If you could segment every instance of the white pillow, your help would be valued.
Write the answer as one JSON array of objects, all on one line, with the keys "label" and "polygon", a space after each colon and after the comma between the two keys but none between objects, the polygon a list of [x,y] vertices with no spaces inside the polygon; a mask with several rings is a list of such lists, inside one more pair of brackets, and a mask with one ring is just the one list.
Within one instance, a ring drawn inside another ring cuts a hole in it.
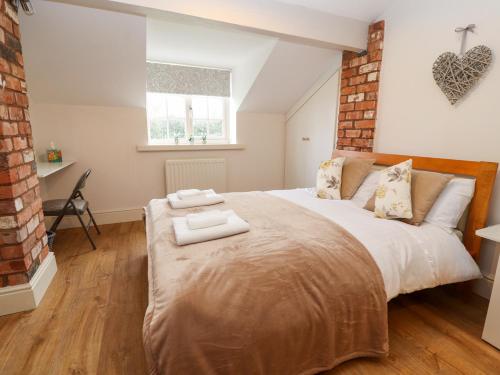
[{"label": "white pillow", "polygon": [[412,159],[406,161],[382,170],[380,176],[379,183],[377,187],[375,198],[375,207],[374,212],[376,217],[387,219],[394,219],[398,218],[409,219],[413,218],[411,196],[411,181]]},{"label": "white pillow", "polygon": [[380,177],[380,171],[371,171],[368,175],[363,182],[354,195],[351,200],[354,204],[361,208],[363,208],[371,197],[372,197],[376,190]]},{"label": "white pillow", "polygon": [[343,164],[345,160],[345,157],[340,157],[322,162],[317,173],[317,180],[316,185],[317,195],[319,198],[326,199],[341,200],[341,194],[340,190]]},{"label": "white pillow", "polygon": [[457,228],[459,222],[474,194],[475,186],[475,179],[459,178],[453,178],[443,190],[426,216],[424,220],[426,222],[437,225],[443,228],[451,230]]}]

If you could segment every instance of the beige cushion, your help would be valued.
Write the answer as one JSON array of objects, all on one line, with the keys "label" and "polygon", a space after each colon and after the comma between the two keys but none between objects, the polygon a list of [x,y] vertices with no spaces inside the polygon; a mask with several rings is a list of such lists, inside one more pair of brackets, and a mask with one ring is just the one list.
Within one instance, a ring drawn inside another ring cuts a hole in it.
[{"label": "beige cushion", "polygon": [[[438,197],[439,195],[446,186],[453,176],[438,173],[423,171],[412,170],[411,189],[412,210],[413,217],[403,221],[413,225],[420,225]],[[375,193],[370,200],[366,203],[365,209],[372,211],[374,210],[375,200]]]},{"label": "beige cushion", "polygon": [[346,200],[350,200],[354,195],[362,183],[370,172],[375,159],[346,158],[343,165],[341,187],[341,198]]},{"label": "beige cushion", "polygon": [[339,157],[334,159],[322,162],[318,170],[316,186],[317,196],[322,199],[340,200],[341,198],[340,190],[342,177],[342,170],[345,159],[344,157]]}]

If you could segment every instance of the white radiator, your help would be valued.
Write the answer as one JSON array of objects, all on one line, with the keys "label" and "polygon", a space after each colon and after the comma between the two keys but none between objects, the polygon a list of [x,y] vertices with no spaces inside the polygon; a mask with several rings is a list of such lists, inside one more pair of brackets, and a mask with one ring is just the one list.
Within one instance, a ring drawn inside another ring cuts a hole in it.
[{"label": "white radiator", "polygon": [[192,188],[203,189],[213,188],[217,193],[226,192],[226,163],[225,159],[184,159],[182,160],[166,160],[166,186],[167,194],[175,192],[181,189],[188,189]]}]

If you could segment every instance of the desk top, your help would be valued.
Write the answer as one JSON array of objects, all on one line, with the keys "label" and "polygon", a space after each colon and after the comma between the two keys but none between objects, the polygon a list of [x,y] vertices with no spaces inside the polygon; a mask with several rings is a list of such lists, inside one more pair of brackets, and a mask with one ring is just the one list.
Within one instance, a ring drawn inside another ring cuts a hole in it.
[{"label": "desk top", "polygon": [[65,168],[75,163],[75,161],[65,161],[61,162],[37,162],[37,174],[39,178],[44,178]]},{"label": "desk top", "polygon": [[500,223],[499,225],[495,225],[481,229],[477,230],[476,233],[477,236],[500,243]]}]

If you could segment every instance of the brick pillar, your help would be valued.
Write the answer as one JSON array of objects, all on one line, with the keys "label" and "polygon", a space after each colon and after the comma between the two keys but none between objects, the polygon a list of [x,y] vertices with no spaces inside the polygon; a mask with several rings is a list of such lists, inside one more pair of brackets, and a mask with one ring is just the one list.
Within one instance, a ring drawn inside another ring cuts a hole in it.
[{"label": "brick pillar", "polygon": [[379,85],[379,80],[382,58],[384,31],[384,21],[380,21],[369,26],[367,52],[361,56],[354,52],[344,51],[342,63],[341,86],[341,93],[339,106],[337,140],[337,149],[372,152],[373,148]]},{"label": "brick pillar", "polygon": [[27,283],[48,254],[47,238],[45,232],[39,186],[36,170],[28,108],[28,102],[17,14],[7,0],[0,0],[0,82],[5,81],[5,88],[0,87],[0,287]]}]

